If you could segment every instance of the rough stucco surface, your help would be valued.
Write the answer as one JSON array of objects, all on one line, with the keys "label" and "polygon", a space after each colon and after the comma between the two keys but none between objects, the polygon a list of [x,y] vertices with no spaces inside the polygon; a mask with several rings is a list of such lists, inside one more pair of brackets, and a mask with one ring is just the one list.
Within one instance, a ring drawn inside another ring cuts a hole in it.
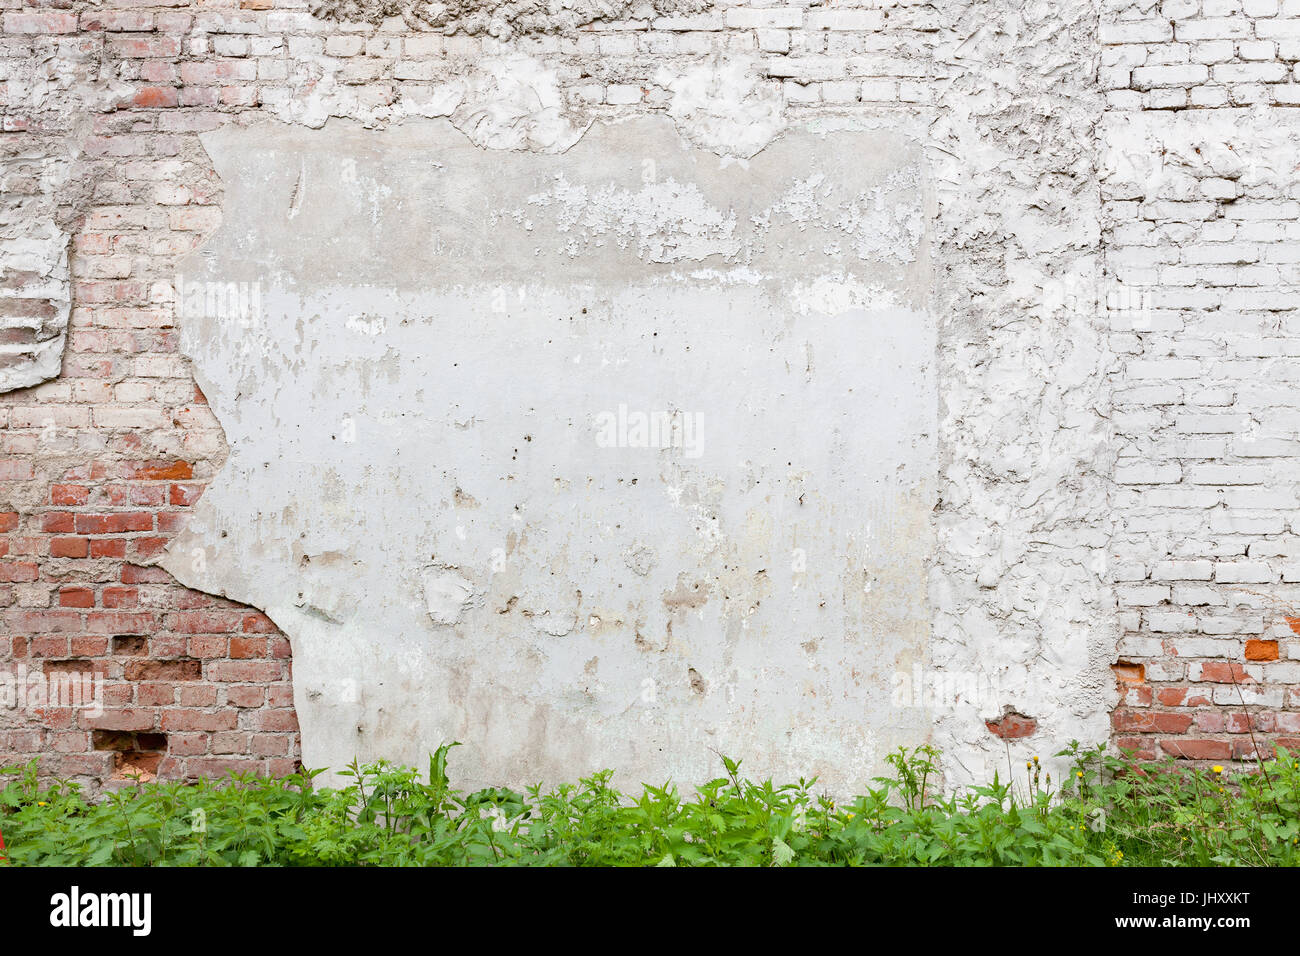
[{"label": "rough stucco surface", "polygon": [[965,39],[939,49],[941,108],[929,129],[939,189],[941,368],[943,475],[937,519],[939,541],[930,578],[935,618],[935,670],[974,678],[979,689],[939,707],[935,736],[948,753],[948,780],[960,784],[987,779],[1009,759],[1005,742],[986,732],[985,721],[1006,711],[1032,716],[1046,739],[1064,742],[1104,737],[1116,633],[1108,576],[1110,433],[1107,373],[1110,360],[1103,321],[1095,307],[1068,308],[1048,290],[1080,277],[1090,288],[1099,267],[1099,200],[1095,183],[1095,138],[1103,104],[1093,85],[1097,8],[1089,3],[998,6],[996,29],[986,24],[990,11],[977,5],[961,9],[957,34]]},{"label": "rough stucco surface", "polygon": [[[485,34],[498,38],[507,38],[519,34],[549,34],[569,32],[598,20],[617,21],[627,17],[639,5],[632,0],[475,0],[451,0],[447,3],[424,0],[317,0],[312,9],[313,15],[338,22],[360,22],[380,23],[390,17],[400,17],[410,27],[436,29],[451,34],[462,32],[469,35]],[[696,13],[708,7],[708,0],[656,0],[643,6],[644,12],[661,15]]]},{"label": "rough stucco surface", "polygon": [[[409,123],[381,134],[335,123],[314,134],[272,125],[204,137],[229,196],[222,230],[182,266],[183,345],[233,453],[163,562],[185,584],[262,607],[291,637],[305,762],[337,768],[356,755],[420,761],[431,740],[475,741],[460,771],[476,784],[564,779],[596,765],[616,766],[630,780],[702,777],[720,752],[741,754],[776,777],[810,773],[846,792],[897,745],[926,739],[925,711],[897,715],[892,675],[923,663],[930,628],[925,579],[936,468],[935,339],[925,185],[918,148],[891,132],[788,130],[747,164],[684,147],[671,122],[661,118],[597,126],[563,156],[482,150],[445,123]],[[245,316],[206,307],[203,290],[221,282],[259,282],[260,309]],[[673,415],[676,435],[643,435],[616,420],[647,413]]]}]

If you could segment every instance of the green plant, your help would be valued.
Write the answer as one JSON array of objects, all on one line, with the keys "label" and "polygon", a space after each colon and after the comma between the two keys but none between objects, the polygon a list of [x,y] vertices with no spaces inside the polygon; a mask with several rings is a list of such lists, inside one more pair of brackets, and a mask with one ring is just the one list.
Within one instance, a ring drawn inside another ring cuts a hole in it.
[{"label": "green plant", "polygon": [[90,800],[74,783],[41,781],[35,763],[4,771],[10,778],[0,793],[0,820],[10,865],[281,866],[349,865],[776,866],[805,865],[1293,865],[1300,861],[1300,767],[1295,756],[1281,749],[1254,773],[1137,762],[1073,743],[1059,754],[1072,769],[1055,787],[1036,759],[1028,763],[1023,788],[1000,778],[955,795],[936,789],[940,754],[929,746],[898,750],[886,758],[892,772],[845,805],[817,792],[813,778],[782,785],[743,778],[740,763],[722,757],[724,773],[685,796],[671,783],[644,786],[632,797],[616,790],[610,770],[550,789],[456,791],[447,772],[451,744],[437,748],[425,773],[383,761],[352,764],[342,772],[343,787],[317,786],[318,770],[272,779],[235,774],[221,781],[136,785]]}]

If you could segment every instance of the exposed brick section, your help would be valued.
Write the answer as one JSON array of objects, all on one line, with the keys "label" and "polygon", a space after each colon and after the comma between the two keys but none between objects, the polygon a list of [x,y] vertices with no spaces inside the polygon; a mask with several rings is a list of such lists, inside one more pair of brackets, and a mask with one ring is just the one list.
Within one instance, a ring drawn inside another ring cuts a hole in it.
[{"label": "exposed brick section", "polygon": [[[200,12],[183,2],[170,6],[116,4],[117,9],[6,9],[1,63],[10,95],[1,102],[0,162],[6,217],[41,231],[44,265],[4,254],[9,233],[0,234],[0,389],[6,385],[6,358],[61,337],[60,316],[70,319],[66,347],[50,381],[0,394],[0,665],[49,678],[87,673],[102,677],[103,714],[61,706],[0,711],[0,764],[39,758],[44,772],[100,783],[135,775],[178,780],[235,769],[277,774],[293,770],[299,753],[287,641],[262,614],[229,601],[184,589],[151,563],[160,553],[225,456],[223,437],[176,348],[176,321],[165,289],[176,257],[189,251],[219,224],[220,187],[193,133],[221,121],[217,112],[199,108],[165,119],[182,101],[180,65],[207,66]],[[69,87],[64,96],[27,96],[25,78],[40,63]],[[204,81],[253,80],[257,63],[248,59],[235,67],[213,61]]]},{"label": "exposed brick section", "polygon": [[1104,183],[1107,256],[1112,279],[1133,292],[1112,316],[1112,345],[1122,365],[1115,394],[1122,526],[1114,546],[1125,659],[1145,664],[1141,682],[1120,681],[1121,706],[1113,715],[1117,743],[1147,755],[1218,761],[1253,757],[1252,736],[1265,753],[1274,742],[1300,743],[1300,647],[1292,622],[1300,605],[1300,440],[1300,400],[1294,388],[1300,344],[1296,307],[1300,285],[1300,203],[1296,203],[1295,136],[1285,132],[1299,90],[1300,4],[1292,0],[1169,0],[1155,5],[1108,3],[1102,16],[1103,82],[1113,123],[1111,175]]},{"label": "exposed brick section", "polygon": [[999,719],[986,721],[986,726],[991,733],[1002,739],[1009,740],[1023,738],[1033,735],[1037,730],[1037,720],[1018,713],[1008,713]]}]

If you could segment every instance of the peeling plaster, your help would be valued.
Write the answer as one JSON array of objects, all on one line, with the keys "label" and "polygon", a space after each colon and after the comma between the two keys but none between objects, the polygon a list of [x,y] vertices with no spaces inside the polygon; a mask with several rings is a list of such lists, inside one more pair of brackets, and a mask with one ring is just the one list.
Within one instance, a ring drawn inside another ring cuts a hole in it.
[{"label": "peeling plaster", "polygon": [[[0,153],[0,315],[0,392],[33,386],[60,375],[72,301],[69,261],[70,226],[90,201],[94,169],[83,153],[83,143],[93,135],[93,114],[110,111],[130,92],[130,87],[111,76],[100,61],[100,53],[91,47],[89,52],[52,51],[22,63],[5,78],[8,102],[22,105],[21,125],[6,134]],[[46,129],[29,117],[68,109],[73,104],[70,114]]]},{"label": "peeling plaster", "polygon": [[657,83],[672,93],[667,112],[688,142],[719,154],[748,159],[765,147],[784,127],[784,99],[779,83],[761,79],[761,64],[739,57],[721,58],[676,72],[662,67],[656,77]]},{"label": "peeling plaster", "polygon": [[[935,331],[928,238],[923,227],[904,256],[873,256],[836,227],[838,212],[888,191],[881,226],[909,202],[924,225],[928,196],[917,146],[892,131],[785,132],[745,167],[682,144],[668,120],[647,118],[595,127],[562,156],[479,149],[445,123],[411,123],[379,133],[336,122],[317,132],[274,125],[204,135],[229,196],[222,230],[183,265],[184,283],[260,281],[261,313],[250,324],[206,313],[184,316],[181,344],[232,446],[228,460],[161,562],[185,584],[262,607],[291,638],[305,763],[339,767],[358,755],[415,761],[444,739],[474,741],[461,769],[469,784],[558,780],[610,765],[632,779],[700,779],[721,752],[741,754],[760,775],[814,774],[845,793],[878,769],[893,746],[928,739],[928,714],[894,707],[892,675],[927,659],[930,614],[926,597],[936,461]],[[820,179],[811,204],[794,212],[780,201],[812,175],[812,156]],[[651,186],[670,183],[692,202],[666,217]],[[851,291],[804,297],[805,283]],[[742,281],[718,283],[713,274],[740,272]],[[637,157],[655,158],[652,183]]]}]

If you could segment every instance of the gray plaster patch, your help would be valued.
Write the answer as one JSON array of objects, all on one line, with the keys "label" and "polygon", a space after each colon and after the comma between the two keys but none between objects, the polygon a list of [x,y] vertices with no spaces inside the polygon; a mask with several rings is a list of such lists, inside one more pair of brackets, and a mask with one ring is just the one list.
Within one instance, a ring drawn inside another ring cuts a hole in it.
[{"label": "gray plaster patch", "polygon": [[747,163],[684,146],[666,117],[595,126],[567,153],[546,156],[479,149],[441,120],[376,131],[335,123],[316,131],[278,125],[221,129],[203,137],[227,194],[222,230],[183,264],[176,284],[183,347],[227,436],[231,455],[162,561],[185,584],[262,607],[291,638],[304,763],[338,768],[357,755],[418,762],[443,740],[466,741],[459,777],[468,785],[556,781],[610,766],[627,781],[705,779],[725,752],[759,776],[819,775],[832,791],[859,788],[895,745],[927,739],[929,714],[891,702],[894,675],[925,663],[931,616],[926,595],[936,475],[935,327],[928,228],[933,209],[918,147],[890,131],[790,129]]}]

